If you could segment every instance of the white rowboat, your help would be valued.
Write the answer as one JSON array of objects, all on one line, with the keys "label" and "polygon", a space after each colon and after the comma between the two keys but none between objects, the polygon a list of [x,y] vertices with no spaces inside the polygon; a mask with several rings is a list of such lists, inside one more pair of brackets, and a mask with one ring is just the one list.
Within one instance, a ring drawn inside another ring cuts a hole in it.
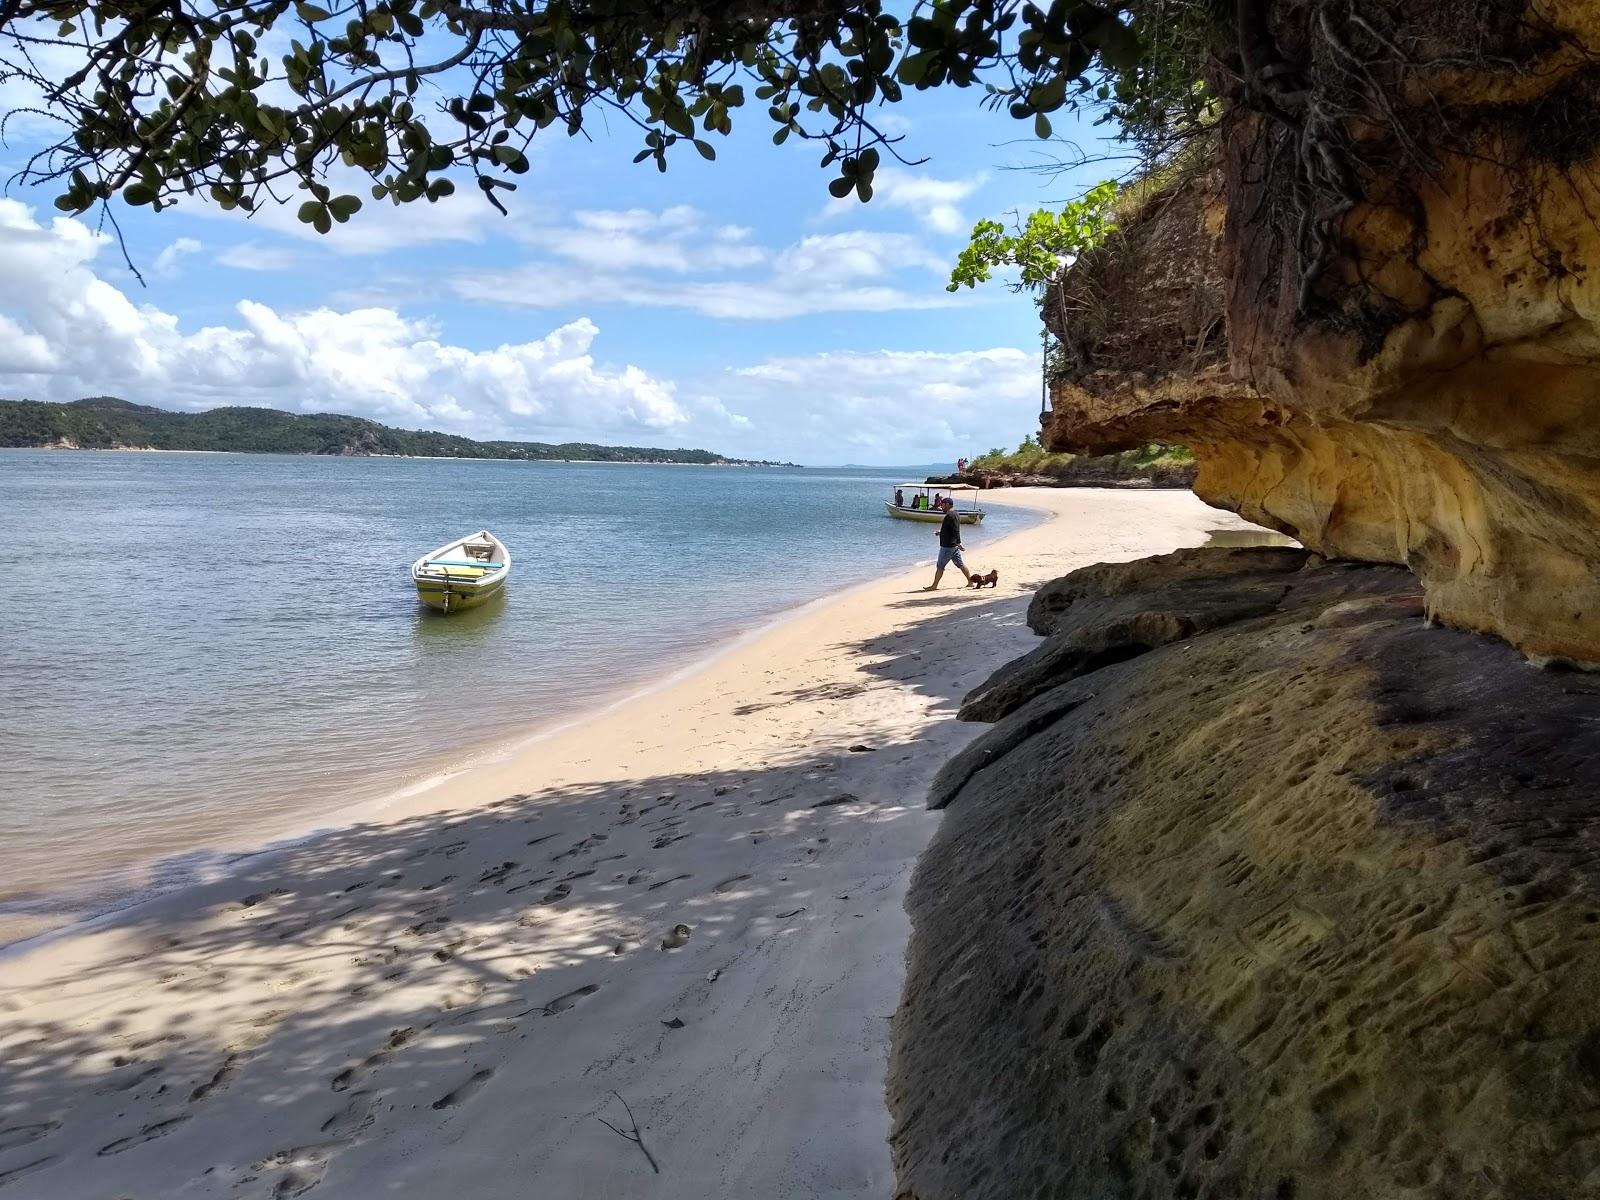
[{"label": "white rowboat", "polygon": [[412,578],[421,602],[428,607],[448,613],[480,605],[502,591],[512,565],[510,552],[501,541],[485,529],[443,545],[419,559],[411,567]]}]

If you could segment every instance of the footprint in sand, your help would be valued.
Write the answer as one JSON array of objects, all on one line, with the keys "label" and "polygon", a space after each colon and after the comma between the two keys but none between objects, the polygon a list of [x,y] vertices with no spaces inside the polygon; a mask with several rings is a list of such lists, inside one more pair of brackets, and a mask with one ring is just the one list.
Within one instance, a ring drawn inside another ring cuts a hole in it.
[{"label": "footprint in sand", "polygon": [[566,883],[559,883],[541,898],[542,903],[555,903],[565,899],[571,894],[571,886]]},{"label": "footprint in sand", "polygon": [[452,1011],[474,1003],[480,998],[486,989],[486,984],[481,980],[472,980],[456,991],[446,996],[441,1002],[440,1006],[443,1011]]},{"label": "footprint in sand", "polygon": [[164,1067],[158,1064],[148,1066],[135,1063],[128,1069],[115,1075],[112,1080],[97,1090],[96,1095],[106,1095],[130,1090],[163,1071]]},{"label": "footprint in sand", "polygon": [[103,1147],[97,1152],[99,1156],[107,1156],[116,1154],[164,1136],[172,1132],[191,1118],[188,1113],[173,1118],[144,1126],[138,1133],[116,1140]]},{"label": "footprint in sand", "polygon": [[550,877],[549,875],[543,875],[506,889],[506,895],[513,895],[540,885],[548,881]]},{"label": "footprint in sand", "polygon": [[253,1169],[259,1171],[282,1167],[289,1168],[274,1187],[272,1194],[274,1200],[285,1200],[305,1194],[317,1186],[322,1180],[333,1154],[349,1146],[352,1138],[336,1138],[326,1141],[280,1151],[254,1164]]},{"label": "footprint in sand", "polygon": [[479,1091],[494,1074],[493,1069],[485,1068],[474,1072],[468,1079],[432,1104],[433,1109],[440,1110],[457,1106],[467,1101]]},{"label": "footprint in sand", "polygon": [[230,1054],[207,1081],[195,1087],[189,1095],[190,1102],[196,1102],[204,1099],[225,1086],[237,1071],[237,1055]]},{"label": "footprint in sand", "polygon": [[496,867],[487,869],[479,878],[478,883],[490,883],[497,884],[504,881],[509,875],[519,869],[519,864],[511,861],[506,861]]},{"label": "footprint in sand", "polygon": [[713,891],[719,894],[725,893],[733,888],[740,883],[748,880],[753,877],[748,874],[740,874],[725,880],[715,885]]},{"label": "footprint in sand", "polygon": [[0,1189],[56,1161],[57,1156],[49,1155],[34,1159],[19,1166],[0,1172]]},{"label": "footprint in sand", "polygon": [[551,1016],[570,1010],[587,997],[599,991],[599,984],[588,984],[560,996],[546,1004],[543,1008],[544,1015]]},{"label": "footprint in sand", "polygon": [[59,1120],[25,1125],[21,1125],[0,1129],[0,1153],[37,1141],[55,1131],[60,1125]]},{"label": "footprint in sand", "polygon": [[348,1103],[324,1122],[319,1131],[335,1139],[350,1139],[360,1134],[374,1122],[379,1095],[376,1091],[363,1090],[352,1093]]},{"label": "footprint in sand", "polygon": [[859,798],[853,794],[846,792],[814,803],[809,807],[816,809],[845,805],[859,802]]},{"label": "footprint in sand", "polygon": [[681,923],[673,926],[671,930],[663,939],[661,943],[661,950],[666,951],[676,949],[686,944],[690,937],[692,931],[690,926]]},{"label": "footprint in sand", "polygon": [[346,1091],[363,1081],[384,1064],[394,1051],[406,1045],[415,1038],[416,1032],[411,1026],[391,1031],[383,1049],[337,1074],[330,1083],[332,1090],[339,1092]]},{"label": "footprint in sand", "polygon": [[318,1163],[290,1170],[282,1177],[273,1189],[273,1200],[291,1200],[310,1191],[321,1182],[325,1169],[325,1164]]},{"label": "footprint in sand", "polygon": [[664,880],[648,885],[647,890],[656,890],[678,881],[692,878],[692,874],[680,874]]}]

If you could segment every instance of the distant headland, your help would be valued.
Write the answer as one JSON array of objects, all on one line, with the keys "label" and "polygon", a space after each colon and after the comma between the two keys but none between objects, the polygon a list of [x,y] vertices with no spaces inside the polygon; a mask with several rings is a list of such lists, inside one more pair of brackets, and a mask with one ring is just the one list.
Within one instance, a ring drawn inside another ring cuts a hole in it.
[{"label": "distant headland", "polygon": [[0,448],[205,451],[353,456],[382,456],[734,466],[791,466],[795,464],[730,458],[710,451],[575,443],[554,444],[510,441],[481,441],[434,431],[401,430],[359,417],[329,413],[296,414],[268,408],[233,406],[194,412],[174,412],[101,395],[67,403],[0,400]]}]

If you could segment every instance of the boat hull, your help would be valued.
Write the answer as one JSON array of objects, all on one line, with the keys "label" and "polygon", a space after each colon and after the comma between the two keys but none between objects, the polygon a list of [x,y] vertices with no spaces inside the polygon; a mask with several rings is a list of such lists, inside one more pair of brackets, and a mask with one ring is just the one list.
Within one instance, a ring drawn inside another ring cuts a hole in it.
[{"label": "boat hull", "polygon": [[452,582],[415,580],[415,586],[419,601],[427,607],[441,612],[452,613],[477,607],[497,596],[504,590],[505,581],[503,577],[481,588],[475,588],[464,582]]},{"label": "boat hull", "polygon": [[417,560],[411,570],[412,581],[419,600],[424,606],[443,613],[453,613],[481,606],[502,592],[511,568],[510,550],[487,530],[480,530],[439,548]]},{"label": "boat hull", "polygon": [[[944,515],[937,510],[922,510],[896,506],[890,501],[886,501],[885,506],[889,515],[898,519],[931,523],[941,523]],[[981,511],[962,511],[958,510],[956,514],[960,524],[980,524],[985,514]]]}]

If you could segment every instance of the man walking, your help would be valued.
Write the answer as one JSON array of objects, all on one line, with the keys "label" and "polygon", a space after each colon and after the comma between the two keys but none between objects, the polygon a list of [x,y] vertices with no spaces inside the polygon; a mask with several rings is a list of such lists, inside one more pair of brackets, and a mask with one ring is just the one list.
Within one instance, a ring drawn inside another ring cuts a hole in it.
[{"label": "man walking", "polygon": [[938,588],[947,565],[953,562],[970,584],[972,577],[963,560],[959,520],[954,511],[954,504],[951,498],[945,497],[938,503],[944,514],[939,531],[939,552],[935,576],[932,584],[921,590],[932,591]]}]

